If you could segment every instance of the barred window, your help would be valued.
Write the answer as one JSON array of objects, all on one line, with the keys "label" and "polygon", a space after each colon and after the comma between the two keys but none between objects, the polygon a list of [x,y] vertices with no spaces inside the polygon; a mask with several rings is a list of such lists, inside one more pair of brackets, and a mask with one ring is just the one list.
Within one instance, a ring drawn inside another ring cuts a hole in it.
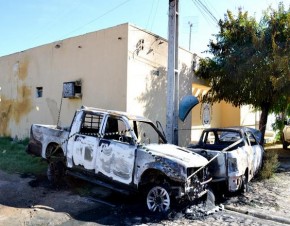
[{"label": "barred window", "polygon": [[90,113],[86,113],[83,121],[82,124],[80,131],[81,134],[89,135],[94,136],[98,136],[98,135],[100,131],[101,123],[102,123],[103,115],[92,114]]}]

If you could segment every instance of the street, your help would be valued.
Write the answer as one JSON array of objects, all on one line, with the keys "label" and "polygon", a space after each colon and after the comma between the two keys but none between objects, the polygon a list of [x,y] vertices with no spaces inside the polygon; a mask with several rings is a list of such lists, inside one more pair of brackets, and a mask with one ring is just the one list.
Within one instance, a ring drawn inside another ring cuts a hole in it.
[{"label": "street", "polygon": [[140,197],[136,196],[128,196],[120,195],[104,188],[93,186],[72,178],[67,179],[67,183],[59,188],[51,187],[45,176],[37,178],[27,175],[10,174],[0,171],[0,225],[117,225],[208,225],[285,225],[290,224],[290,211],[289,207],[290,199],[290,150],[276,149],[279,153],[280,166],[276,175],[271,179],[262,181],[254,180],[249,184],[249,192],[243,195],[226,197],[224,201],[213,208],[213,211],[205,213],[201,211],[196,207],[188,207],[184,209],[171,212],[167,215],[157,215],[149,214],[141,204]]}]

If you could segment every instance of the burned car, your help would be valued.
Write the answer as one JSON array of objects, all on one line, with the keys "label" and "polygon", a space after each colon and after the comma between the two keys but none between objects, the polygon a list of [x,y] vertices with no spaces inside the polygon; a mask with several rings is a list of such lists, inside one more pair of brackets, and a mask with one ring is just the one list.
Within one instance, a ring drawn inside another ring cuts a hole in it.
[{"label": "burned car", "polygon": [[196,200],[207,194],[210,179],[206,166],[208,162],[206,158],[186,149],[167,143],[165,138],[152,122],[144,117],[134,116],[124,112],[112,111],[88,107],[83,107],[77,110],[71,124],[70,128],[59,128],[55,126],[35,124],[31,125],[31,132],[27,152],[41,157],[47,160],[48,164],[47,176],[54,183],[61,181],[66,173],[125,194],[139,192],[144,194],[146,204],[148,209],[153,212],[158,211],[163,212],[169,209],[173,199],[185,199]]},{"label": "burned car", "polygon": [[230,128],[214,128],[206,129],[203,131],[199,141],[196,145],[190,145],[189,149],[205,157],[209,160],[209,170],[213,178],[212,182],[217,184],[212,185],[230,192],[246,191],[248,187],[248,183],[261,168],[264,151],[263,147],[259,143],[259,131],[251,128],[243,127],[234,127]]}]

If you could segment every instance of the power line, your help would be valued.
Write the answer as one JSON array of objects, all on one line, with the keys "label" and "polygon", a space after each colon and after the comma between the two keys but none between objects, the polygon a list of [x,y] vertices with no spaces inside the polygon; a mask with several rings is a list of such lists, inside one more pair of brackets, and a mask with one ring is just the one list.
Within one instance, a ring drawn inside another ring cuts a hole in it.
[{"label": "power line", "polygon": [[150,13],[147,21],[146,28],[147,30],[148,28],[148,27],[153,10],[154,2],[153,0],[152,3]]},{"label": "power line", "polygon": [[[157,12],[159,5],[160,0],[156,1],[152,1],[152,3],[149,16],[147,21],[146,28],[147,30],[152,31],[153,25],[154,25]],[[157,2],[156,5],[155,7],[155,2]],[[151,23],[150,21],[151,19]]]},{"label": "power line", "polygon": [[155,11],[151,25],[150,30],[152,30],[155,20],[158,8],[159,4],[159,0],[157,2],[157,7],[156,5]]},{"label": "power line", "polygon": [[198,3],[199,1],[199,3],[203,8],[205,11],[206,12],[207,12],[209,16],[210,14],[210,16],[214,22],[218,23],[218,20],[216,18],[208,8],[207,6],[203,4],[200,0],[196,0]]},{"label": "power line", "polygon": [[78,8],[81,3],[82,5],[82,1],[81,0],[77,0],[78,3],[74,5],[65,11],[62,11],[60,15],[59,15],[55,21],[45,24],[43,24],[42,28],[41,26],[41,30],[39,30],[30,36],[32,38],[30,39],[36,40],[43,35],[42,31],[45,30],[46,32],[56,25],[61,19],[66,18],[67,18],[68,15],[77,8]]},{"label": "power line", "polygon": [[198,4],[193,1],[194,4],[202,15],[204,19],[208,22],[208,24],[215,26],[216,24],[211,20],[210,19],[206,13],[202,10]]},{"label": "power line", "polygon": [[214,10],[216,16],[217,14],[219,18],[220,16],[220,14],[217,10],[211,3],[210,1],[204,1],[204,3],[207,7],[208,8],[214,9],[210,11],[213,11]]},{"label": "power line", "polygon": [[205,19],[210,18],[212,23],[213,22],[215,25],[219,22],[218,21],[216,18],[211,12],[208,8],[208,7],[203,4],[200,0],[192,0],[192,1],[196,6],[199,10],[202,15],[203,15]]},{"label": "power line", "polygon": [[100,19],[110,13],[114,11],[124,5],[130,1],[132,0],[127,0],[121,3],[109,10],[102,14],[96,18],[92,20],[81,26],[80,26],[72,31],[64,35],[63,35],[61,39],[65,38],[65,37],[70,35],[81,29],[86,26],[93,23],[94,22]]}]

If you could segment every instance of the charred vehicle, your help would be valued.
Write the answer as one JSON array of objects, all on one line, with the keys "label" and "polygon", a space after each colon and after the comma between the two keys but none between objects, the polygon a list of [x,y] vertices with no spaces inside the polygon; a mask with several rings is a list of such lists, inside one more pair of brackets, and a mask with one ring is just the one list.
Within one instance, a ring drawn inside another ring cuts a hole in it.
[{"label": "charred vehicle", "polygon": [[229,192],[246,191],[248,183],[259,170],[261,168],[264,151],[263,147],[260,144],[258,131],[254,129],[245,127],[234,127],[232,128],[215,128],[205,129],[202,134],[197,145],[190,145],[189,149],[205,157],[209,160],[209,170],[213,178],[212,182],[217,183],[212,185]]},{"label": "charred vehicle", "polygon": [[207,193],[208,183],[211,179],[207,170],[207,159],[184,148],[166,143],[165,138],[152,122],[145,118],[131,115],[126,113],[86,107],[82,108],[76,112],[70,128],[59,128],[47,125],[33,124],[31,128],[30,140],[28,145],[27,152],[41,157],[47,160],[48,164],[47,176],[53,182],[59,182],[66,173],[109,188],[122,193],[140,192],[144,194],[147,206],[150,211],[168,211],[173,199],[182,200],[186,198],[193,200],[198,199]]}]

